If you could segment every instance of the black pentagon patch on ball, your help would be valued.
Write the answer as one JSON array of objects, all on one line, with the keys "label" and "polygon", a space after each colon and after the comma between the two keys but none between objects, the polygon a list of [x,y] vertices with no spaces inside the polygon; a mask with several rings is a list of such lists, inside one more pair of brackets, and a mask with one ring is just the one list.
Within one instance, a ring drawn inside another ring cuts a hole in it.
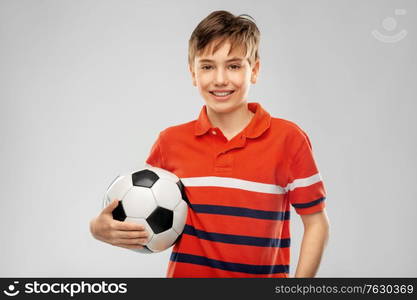
[{"label": "black pentagon patch on ball", "polygon": [[177,183],[176,183],[179,188],[181,192],[182,199],[190,206],[190,203],[187,196],[186,197],[185,188],[182,182],[181,181],[180,179]]},{"label": "black pentagon patch on ball", "polygon": [[135,186],[151,188],[154,184],[159,178],[159,176],[154,172],[150,170],[146,169],[133,173],[132,176],[132,184]]},{"label": "black pentagon patch on ball", "polygon": [[155,234],[157,234],[167,230],[171,228],[173,224],[173,211],[167,209],[162,207],[157,207],[146,220],[152,229]]},{"label": "black pentagon patch on ball", "polygon": [[122,201],[119,201],[118,205],[112,212],[113,219],[120,221],[124,221],[126,219],[126,215],[122,204]]}]

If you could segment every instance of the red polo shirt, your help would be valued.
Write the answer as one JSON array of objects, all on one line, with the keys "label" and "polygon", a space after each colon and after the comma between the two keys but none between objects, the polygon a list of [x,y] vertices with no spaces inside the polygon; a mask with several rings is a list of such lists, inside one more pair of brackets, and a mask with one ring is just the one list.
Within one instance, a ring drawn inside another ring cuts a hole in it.
[{"label": "red polo shirt", "polygon": [[272,117],[257,103],[248,103],[248,108],[255,113],[250,122],[240,133],[228,141],[219,128],[212,126],[207,116],[205,104],[197,120],[168,128],[162,131],[153,146],[146,163],[175,173],[183,182],[190,204],[187,220],[182,237],[173,248],[168,268],[167,277],[288,277],[290,260],[290,203],[298,214],[311,214],[322,210],[325,206],[325,188],[313,157],[312,146],[306,133],[292,121]]}]

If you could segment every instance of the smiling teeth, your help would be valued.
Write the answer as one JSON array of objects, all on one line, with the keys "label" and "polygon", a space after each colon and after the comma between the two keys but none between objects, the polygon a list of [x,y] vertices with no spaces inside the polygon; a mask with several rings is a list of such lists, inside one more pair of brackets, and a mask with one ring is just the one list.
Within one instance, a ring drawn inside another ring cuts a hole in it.
[{"label": "smiling teeth", "polygon": [[228,92],[212,92],[214,95],[219,96],[226,96],[232,93],[232,91]]}]

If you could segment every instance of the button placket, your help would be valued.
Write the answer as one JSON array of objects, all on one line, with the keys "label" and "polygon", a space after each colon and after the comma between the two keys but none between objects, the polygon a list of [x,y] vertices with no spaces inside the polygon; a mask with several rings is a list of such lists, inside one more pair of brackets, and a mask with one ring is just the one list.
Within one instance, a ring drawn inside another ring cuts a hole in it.
[{"label": "button placket", "polygon": [[230,154],[223,154],[217,155],[215,162],[214,169],[214,170],[217,174],[221,174],[226,175],[231,173],[233,169],[234,161],[234,157],[233,155],[229,153]]},{"label": "button placket", "polygon": [[227,139],[223,134],[221,130],[217,128],[211,128],[209,131],[212,136],[216,136],[216,139],[220,139],[218,140],[222,142],[220,143],[227,143]]},{"label": "button placket", "polygon": [[245,146],[246,142],[246,138],[243,134],[242,136],[238,137],[231,142],[231,143],[226,145],[222,150],[218,152],[218,155],[223,154],[225,154],[231,150],[235,149],[242,148]]}]

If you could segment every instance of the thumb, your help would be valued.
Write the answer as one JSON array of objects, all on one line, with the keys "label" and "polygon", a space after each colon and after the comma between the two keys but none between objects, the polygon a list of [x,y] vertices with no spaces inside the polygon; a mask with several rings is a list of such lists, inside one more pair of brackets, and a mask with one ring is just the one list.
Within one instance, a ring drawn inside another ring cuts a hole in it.
[{"label": "thumb", "polygon": [[102,213],[107,214],[111,214],[114,209],[118,206],[119,200],[117,199],[115,199],[107,205],[103,210]]}]

